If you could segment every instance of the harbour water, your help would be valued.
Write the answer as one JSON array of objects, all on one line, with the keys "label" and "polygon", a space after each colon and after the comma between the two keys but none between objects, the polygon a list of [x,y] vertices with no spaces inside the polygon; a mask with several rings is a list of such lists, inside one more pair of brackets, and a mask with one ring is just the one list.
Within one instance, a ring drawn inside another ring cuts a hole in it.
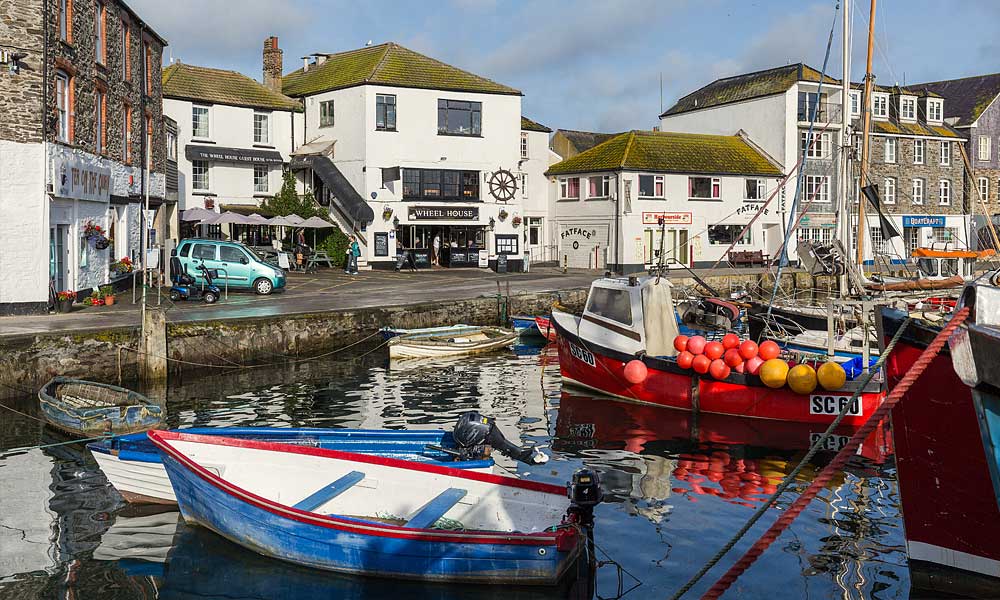
[{"label": "harbour water", "polygon": [[[348,360],[192,375],[171,384],[167,392],[168,427],[245,425],[393,428],[450,428],[460,413],[474,409],[495,417],[508,439],[542,447],[553,459],[544,466],[517,465],[501,457],[497,463],[520,476],[562,485],[583,464],[601,471],[607,501],[596,510],[597,568],[594,598],[666,598],[696,572],[731,536],[803,454],[817,428],[735,419],[693,418],[689,413],[622,403],[562,387],[555,348],[521,347],[514,353],[440,361],[391,364],[378,352]],[[71,598],[375,598],[566,597],[567,592],[470,589],[466,586],[430,586],[345,577],[294,567],[257,556],[198,528],[185,526],[175,511],[137,510],[120,499],[81,444],[13,452],[9,449],[64,441],[31,417],[38,416],[35,399],[28,396],[4,403],[30,416],[2,412],[0,421],[0,599]],[[874,439],[735,585],[727,598],[902,598],[908,595],[909,581],[891,450],[885,439]],[[737,556],[732,554],[687,596],[698,597]],[[776,508],[736,548],[744,551],[779,513]],[[829,451],[801,474],[795,489],[802,490]],[[568,591],[579,599],[584,585]]]}]

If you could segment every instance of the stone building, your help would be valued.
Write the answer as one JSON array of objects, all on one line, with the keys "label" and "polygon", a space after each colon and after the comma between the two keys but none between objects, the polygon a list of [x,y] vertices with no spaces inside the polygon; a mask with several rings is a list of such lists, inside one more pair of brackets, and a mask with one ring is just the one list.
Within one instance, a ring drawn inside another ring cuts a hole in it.
[{"label": "stone building", "polygon": [[[0,314],[44,312],[51,299],[50,290],[69,290],[88,294],[92,288],[111,282],[110,263],[126,256],[139,263],[143,198],[148,194],[151,203],[149,243],[154,246],[176,233],[175,208],[165,200],[165,142],[159,81],[162,50],[167,43],[124,3],[117,0],[0,0],[0,17],[5,35],[0,41],[0,212],[4,215],[0,227]],[[105,240],[87,233],[100,226]]]},{"label": "stone building", "polygon": [[[1000,73],[958,79],[916,84],[911,88],[939,94],[945,98],[944,118],[946,122],[960,132],[965,139],[965,149],[971,164],[972,174],[966,173],[965,192],[970,210],[978,229],[985,225],[982,206],[978,204],[979,195],[985,200],[987,214],[994,218],[1000,211],[1000,100]],[[990,238],[984,230],[982,235],[973,235],[973,241],[984,243]]]}]

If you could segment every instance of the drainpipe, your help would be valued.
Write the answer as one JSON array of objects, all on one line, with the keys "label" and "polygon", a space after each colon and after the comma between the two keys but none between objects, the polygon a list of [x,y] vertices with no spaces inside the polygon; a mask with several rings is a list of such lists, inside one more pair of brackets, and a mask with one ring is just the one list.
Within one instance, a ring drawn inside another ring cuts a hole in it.
[{"label": "drainpipe", "polygon": [[620,239],[621,217],[621,189],[619,189],[625,185],[621,182],[622,178],[620,175],[616,187],[615,233],[615,249],[614,253],[617,270],[620,274],[624,275],[622,266],[620,260],[620,248],[621,244]]}]

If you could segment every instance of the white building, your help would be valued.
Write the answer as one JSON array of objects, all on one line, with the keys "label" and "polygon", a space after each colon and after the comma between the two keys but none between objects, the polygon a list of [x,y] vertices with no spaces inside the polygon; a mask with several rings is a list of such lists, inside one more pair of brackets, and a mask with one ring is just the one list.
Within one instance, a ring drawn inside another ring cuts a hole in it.
[{"label": "white building", "polygon": [[550,216],[550,201],[551,195],[549,181],[545,173],[550,166],[562,159],[549,148],[549,135],[552,130],[523,116],[521,122],[521,151],[519,191],[524,210],[523,229],[523,249],[529,254],[531,263],[540,263],[558,261],[558,254]]},{"label": "white building", "polygon": [[[441,265],[470,266],[479,264],[482,249],[494,265],[498,254],[508,258],[508,269],[520,269],[524,244],[525,207],[530,205],[534,219],[542,217],[548,192],[533,177],[521,154],[522,132],[527,133],[529,160],[535,150],[547,159],[547,144],[531,141],[540,132],[522,130],[521,92],[390,43],[333,54],[316,54],[306,58],[302,68],[282,77],[282,93],[304,102],[302,125],[295,137],[307,143],[293,152],[293,164],[306,190],[312,191],[320,203],[329,207],[330,215],[344,231],[356,235],[362,248],[361,267],[393,268],[397,242],[414,251],[418,266],[429,266],[435,237],[446,247],[455,245],[442,253]],[[527,174],[528,199],[521,192],[521,175]],[[546,244],[542,236],[536,246]]]},{"label": "white building", "polygon": [[280,190],[284,165],[289,162],[291,152],[296,143],[294,122],[299,116],[300,103],[242,74],[232,71],[188,65],[176,62],[163,70],[163,113],[177,122],[176,146],[167,151],[177,159],[179,206],[183,209],[198,207],[210,209],[227,209],[258,206],[263,200],[274,195]]},{"label": "white building", "polygon": [[759,251],[765,254],[781,240],[780,213],[769,207],[746,231],[747,225],[774,191],[783,175],[781,165],[756,146],[743,132],[731,136],[629,131],[550,167],[547,173],[556,187],[556,199],[551,217],[556,225],[559,260],[571,268],[594,268],[626,273],[640,272],[658,263],[661,240],[660,218],[664,219],[664,265],[709,266],[724,256],[732,243],[734,252]]}]

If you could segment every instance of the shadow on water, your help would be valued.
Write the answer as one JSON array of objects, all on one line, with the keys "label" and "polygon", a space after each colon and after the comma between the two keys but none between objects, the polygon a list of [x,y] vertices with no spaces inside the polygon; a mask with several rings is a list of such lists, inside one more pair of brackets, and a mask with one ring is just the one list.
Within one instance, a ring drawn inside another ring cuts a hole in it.
[{"label": "shadow on water", "polygon": [[[495,417],[508,440],[548,447],[553,460],[541,468],[500,461],[501,467],[536,480],[562,485],[584,464],[601,471],[608,500],[596,512],[597,559],[613,559],[644,583],[625,598],[667,597],[717,551],[801,457],[816,431],[805,426],[704,416],[595,398],[562,389],[554,349],[524,346],[506,354],[441,361],[390,364],[381,351],[349,360],[319,361],[276,367],[188,374],[171,382],[166,391],[168,427],[249,425],[396,428],[450,428],[458,414],[471,408]],[[37,400],[27,397],[6,403],[30,416],[2,414],[0,425],[0,599],[71,598],[513,598],[567,597],[569,590],[513,591],[507,587],[434,586],[338,576],[266,559],[200,529],[177,524],[176,516],[150,515],[124,503],[107,482],[89,453],[79,444],[11,453],[3,450],[64,440],[37,422]],[[733,597],[898,598],[907,595],[908,581],[889,437],[883,430],[868,440],[845,474],[831,482],[796,522],[738,583]],[[632,583],[612,562],[597,569],[595,597],[612,598]],[[801,492],[843,438],[839,438],[800,475],[794,489]],[[779,499],[779,509],[788,506],[793,495]],[[712,582],[691,591],[695,598]]]}]

